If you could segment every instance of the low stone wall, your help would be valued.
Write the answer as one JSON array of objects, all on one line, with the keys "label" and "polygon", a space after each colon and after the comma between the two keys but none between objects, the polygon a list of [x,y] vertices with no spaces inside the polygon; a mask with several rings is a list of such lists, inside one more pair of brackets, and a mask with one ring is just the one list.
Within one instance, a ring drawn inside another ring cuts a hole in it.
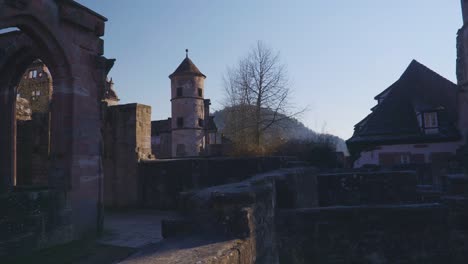
[{"label": "low stone wall", "polygon": [[[278,211],[276,219],[280,263],[421,263],[443,263],[450,258],[450,250],[448,240],[447,210],[440,205],[434,204],[424,205],[386,206],[372,206],[338,207],[286,210]],[[454,263],[448,261],[444,263]]]},{"label": "low stone wall", "polygon": [[281,168],[286,165],[286,160],[281,157],[263,157],[261,158],[202,158],[167,160],[143,161],[139,163],[140,200],[140,205],[147,208],[151,208],[169,210],[177,209],[180,201],[180,193],[182,192],[235,182],[242,181],[256,174]]},{"label": "low stone wall", "polygon": [[371,172],[353,171],[355,172],[335,173],[326,173],[318,175],[318,184],[319,206],[323,207],[330,206],[349,206],[358,205],[397,204],[414,203],[418,201],[417,188],[417,179],[415,171],[381,171]]},{"label": "low stone wall", "polygon": [[[258,174],[236,183],[213,186],[202,189],[203,177],[186,174],[188,178],[163,185],[159,182],[154,186],[163,190],[169,186],[185,186],[193,191],[184,192],[168,204],[177,204],[185,216],[183,220],[164,221],[162,233],[167,240],[160,245],[158,249],[144,256],[137,256],[142,262],[128,262],[135,263],[175,263],[249,264],[254,263],[267,264],[284,263],[290,264],[323,263],[369,263],[373,264],[394,263],[465,263],[468,256],[468,199],[463,196],[446,196],[440,198],[441,203],[410,203],[417,199],[415,173],[398,171],[319,174],[314,168],[289,168]],[[181,168],[193,166],[190,160],[180,160],[174,168],[168,165],[167,170],[190,173]],[[153,163],[143,163],[153,169]],[[174,179],[166,175],[163,180]],[[208,182],[213,185],[219,181]],[[319,207],[325,203],[328,207]],[[340,207],[333,204],[345,204]]]},{"label": "low stone wall", "polygon": [[[316,170],[305,168],[292,168],[267,172],[237,183],[211,187],[196,191],[184,193],[181,198],[181,206],[186,219],[182,221],[163,221],[163,235],[168,239],[154,255],[144,256],[139,259],[150,259],[155,263],[191,263],[236,264],[240,263],[247,264],[251,263],[272,264],[278,263],[278,257],[276,247],[275,214],[278,198],[287,200],[283,205],[294,206],[317,206],[316,192],[306,192],[299,194],[293,190],[307,191],[305,185],[314,190],[316,181]],[[192,241],[189,248],[186,241]],[[194,245],[194,241],[202,241]]]},{"label": "low stone wall", "polygon": [[362,206],[333,207],[285,210],[277,210],[275,220],[280,263],[420,263],[466,263],[468,252],[466,245],[468,241],[468,199],[461,197],[446,197],[443,203],[427,204]]},{"label": "low stone wall", "polygon": [[12,256],[32,252],[32,251],[68,242],[74,239],[74,232],[72,224],[72,216],[71,209],[67,209],[65,204],[66,198],[59,193],[45,189],[39,190],[23,190],[0,195],[0,229],[0,256],[7,255]]}]

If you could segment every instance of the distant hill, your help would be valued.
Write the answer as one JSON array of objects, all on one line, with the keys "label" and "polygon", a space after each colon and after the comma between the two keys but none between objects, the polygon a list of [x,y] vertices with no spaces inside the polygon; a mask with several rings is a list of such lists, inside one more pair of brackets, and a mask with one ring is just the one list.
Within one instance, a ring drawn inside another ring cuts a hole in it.
[{"label": "distant hill", "polygon": [[[335,146],[337,151],[343,152],[348,156],[348,151],[344,140],[334,135],[318,133],[307,127],[301,122],[294,118],[289,118],[281,115],[280,119],[283,118],[276,126],[270,128],[267,132],[265,136],[266,140],[269,138],[276,138],[281,137],[284,141],[297,140],[311,140],[317,142],[329,142]],[[220,132],[223,133],[223,129],[225,128],[225,119],[227,111],[226,109],[222,109],[213,113],[215,122]]]}]

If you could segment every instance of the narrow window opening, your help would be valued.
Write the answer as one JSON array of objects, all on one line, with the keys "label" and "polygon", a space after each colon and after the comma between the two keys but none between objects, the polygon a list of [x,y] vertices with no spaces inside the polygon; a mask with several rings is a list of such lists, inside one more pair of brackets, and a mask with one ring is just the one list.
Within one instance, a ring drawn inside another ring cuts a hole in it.
[{"label": "narrow window opening", "polygon": [[199,97],[203,97],[203,93],[201,88],[198,88],[198,95]]},{"label": "narrow window opening", "polygon": [[183,88],[182,87],[178,87],[177,90],[177,96],[179,97],[183,96]]},{"label": "narrow window opening", "polygon": [[183,117],[178,117],[177,120],[177,127],[179,128],[183,128],[184,126],[184,121]]}]

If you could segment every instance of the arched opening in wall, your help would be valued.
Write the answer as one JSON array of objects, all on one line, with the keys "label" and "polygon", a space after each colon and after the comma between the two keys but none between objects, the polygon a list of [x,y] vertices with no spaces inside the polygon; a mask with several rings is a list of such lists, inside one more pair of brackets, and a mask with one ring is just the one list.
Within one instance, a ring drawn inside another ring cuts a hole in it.
[{"label": "arched opening in wall", "polygon": [[[55,118],[61,115],[69,115],[70,109],[68,101],[57,95],[52,95],[53,90],[59,91],[58,87],[69,87],[63,76],[70,76],[64,56],[60,49],[51,49],[41,39],[45,33],[38,36],[29,29],[8,28],[1,30],[0,41],[0,158],[0,193],[13,189],[22,190],[21,186],[38,186],[66,186],[68,180],[65,173],[59,173],[60,177],[50,177],[57,169],[68,168],[67,164],[56,165],[64,160],[64,154],[56,155],[59,149],[61,154],[70,149],[69,139],[64,143],[65,137],[61,136],[60,131],[71,125]],[[52,97],[60,97],[57,101],[61,102],[60,106],[53,108]],[[52,85],[52,76],[59,77],[54,79]],[[37,30],[33,32],[41,32]]]},{"label": "arched opening in wall", "polygon": [[43,61],[37,59],[30,65],[24,73],[15,89],[16,93],[16,102],[15,106],[16,114],[16,176],[14,180],[14,185],[18,187],[33,186],[48,186],[48,172],[50,156],[50,127],[51,113],[50,109],[53,89],[53,83],[51,73]]}]

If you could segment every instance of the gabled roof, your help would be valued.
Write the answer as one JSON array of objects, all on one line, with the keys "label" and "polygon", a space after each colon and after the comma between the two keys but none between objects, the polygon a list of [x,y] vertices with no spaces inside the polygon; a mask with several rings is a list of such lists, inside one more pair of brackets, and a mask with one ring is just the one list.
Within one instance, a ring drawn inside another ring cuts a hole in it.
[{"label": "gabled roof", "polygon": [[178,67],[169,77],[170,78],[174,77],[172,76],[183,75],[194,75],[201,76],[205,78],[207,77],[197,68],[197,67],[188,56],[181,62],[181,63]]},{"label": "gabled roof", "polygon": [[[384,100],[380,103],[378,107],[373,108],[373,112],[363,120],[356,125],[354,134],[348,141],[348,143],[371,143],[384,142],[403,143],[406,141],[418,142],[431,141],[445,141],[458,139],[459,134],[455,126],[457,118],[457,108],[456,104],[457,88],[455,84],[441,76],[415,60],[413,60],[402,75],[396,82],[386,89],[380,95],[387,93]],[[417,112],[432,111],[439,111],[439,129],[440,133],[432,135],[426,135],[419,126],[417,118]]]}]

